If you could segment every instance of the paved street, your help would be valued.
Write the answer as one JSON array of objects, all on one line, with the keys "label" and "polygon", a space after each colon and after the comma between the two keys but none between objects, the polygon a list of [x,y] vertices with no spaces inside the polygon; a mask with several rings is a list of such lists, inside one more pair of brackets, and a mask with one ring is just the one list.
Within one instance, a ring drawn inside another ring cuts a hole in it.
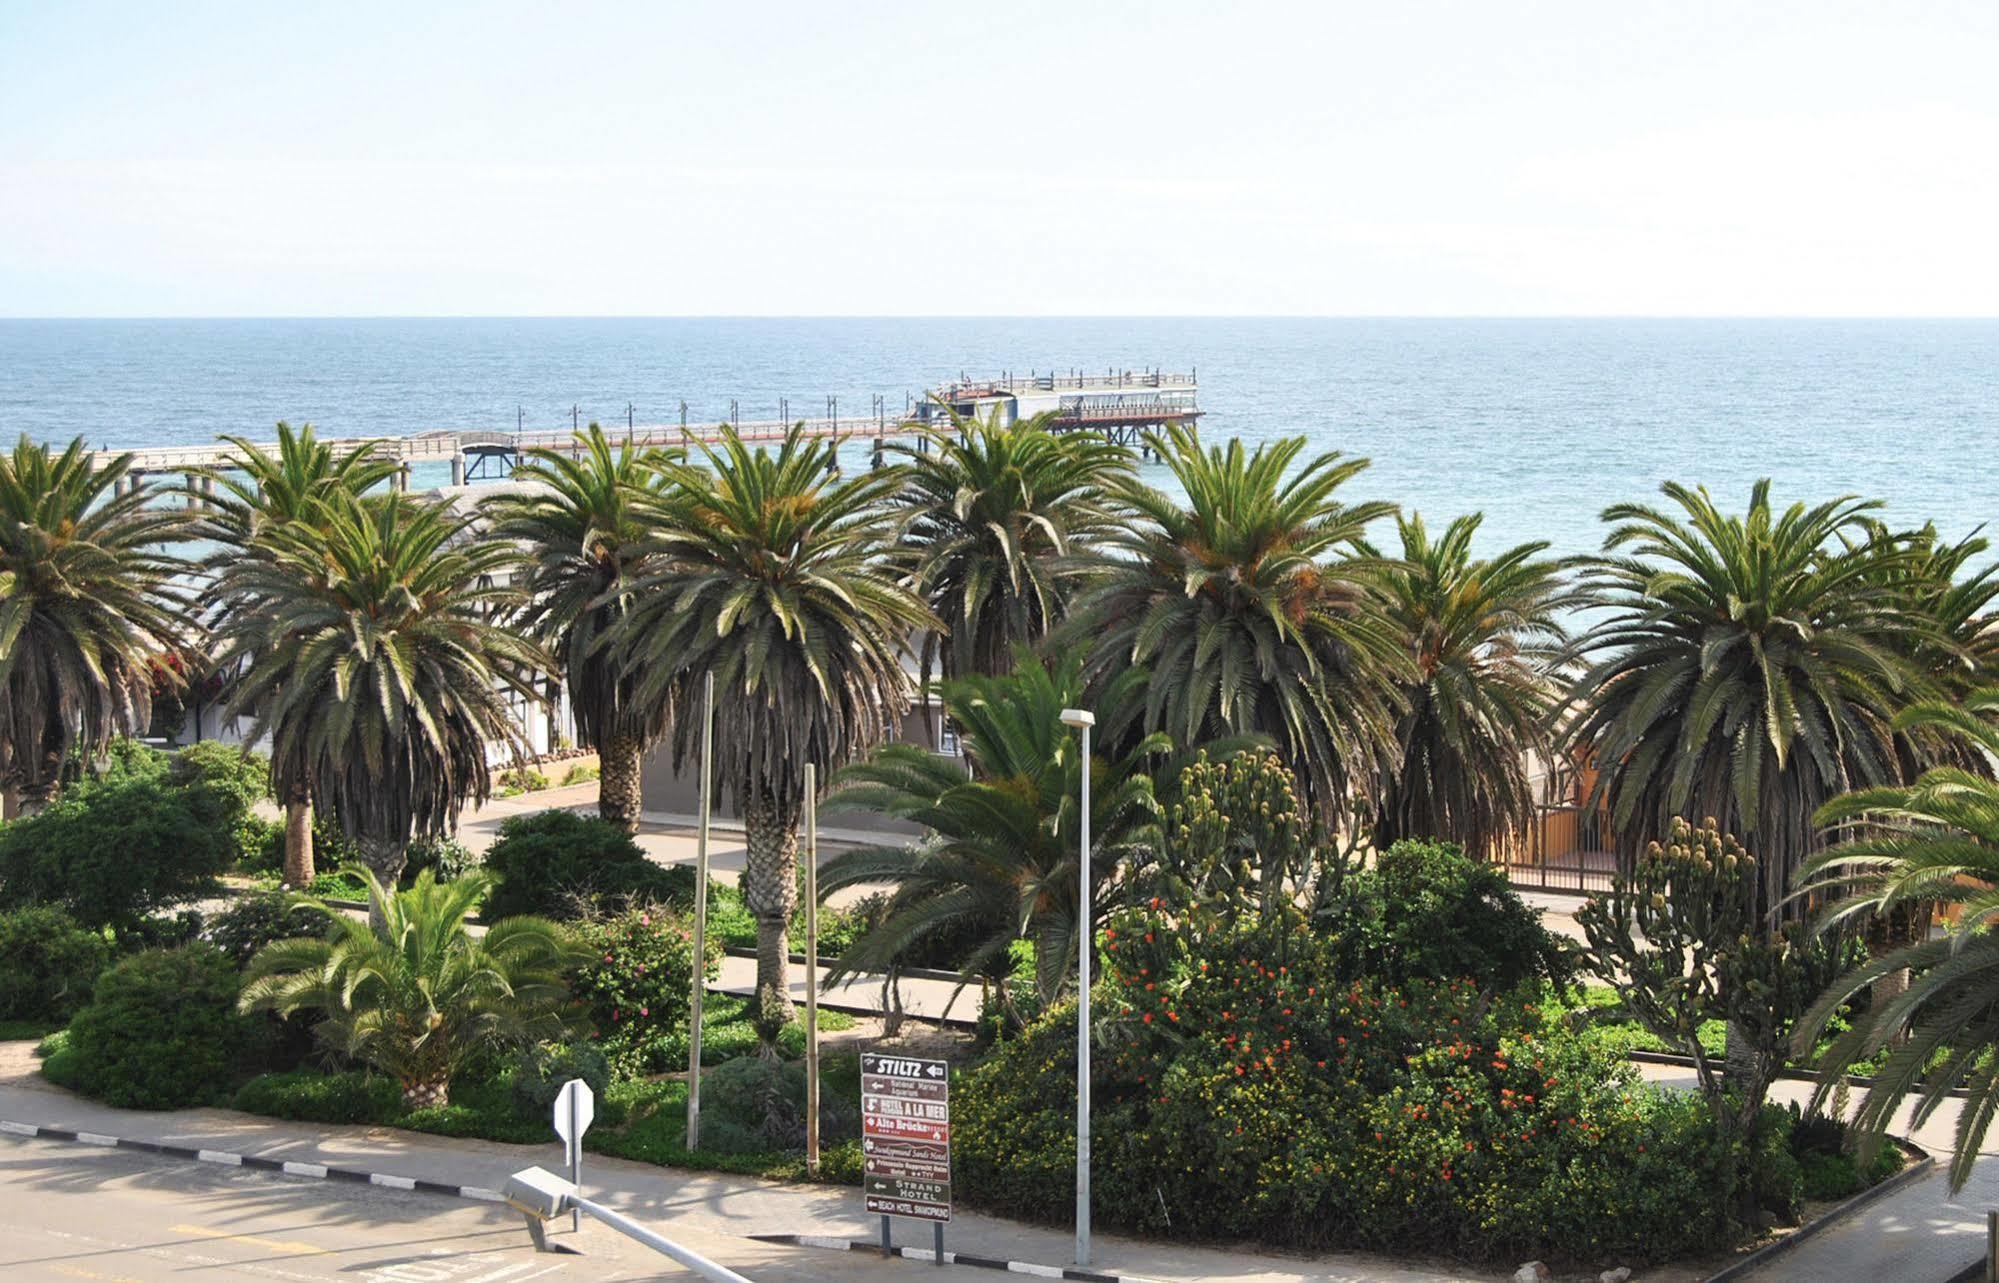
[{"label": "paved street", "polygon": [[[0,1276],[12,1283],[99,1281],[106,1283],[183,1279],[348,1280],[352,1283],[504,1283],[695,1279],[696,1275],[599,1225],[586,1223],[580,1235],[569,1234],[564,1221],[552,1242],[579,1247],[581,1255],[536,1254],[518,1217],[502,1207],[419,1193],[335,1184],[55,1142],[8,1137],[0,1143]],[[991,1272],[951,1266],[942,1272],[910,1262],[771,1245],[688,1226],[674,1230],[686,1245],[761,1282],[988,1277]]]}]

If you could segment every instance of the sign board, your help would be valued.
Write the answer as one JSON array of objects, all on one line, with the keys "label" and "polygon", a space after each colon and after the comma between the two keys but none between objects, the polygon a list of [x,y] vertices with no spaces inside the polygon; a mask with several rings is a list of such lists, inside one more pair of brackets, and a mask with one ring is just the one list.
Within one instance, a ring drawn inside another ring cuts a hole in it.
[{"label": "sign board", "polygon": [[574,1163],[581,1149],[582,1138],[594,1121],[594,1095],[587,1083],[580,1079],[573,1079],[564,1084],[553,1105],[553,1128],[565,1144],[569,1161]]},{"label": "sign board", "polygon": [[870,1053],[862,1055],[861,1074],[865,1204],[867,1213],[908,1217],[941,1223],[951,1220],[949,1071],[947,1062]]}]

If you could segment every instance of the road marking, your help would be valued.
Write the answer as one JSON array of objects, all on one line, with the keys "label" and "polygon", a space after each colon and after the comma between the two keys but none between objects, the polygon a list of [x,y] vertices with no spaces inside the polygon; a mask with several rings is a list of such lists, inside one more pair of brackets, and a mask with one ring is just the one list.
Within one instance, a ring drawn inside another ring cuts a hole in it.
[{"label": "road marking", "polygon": [[372,1173],[369,1178],[371,1183],[383,1187],[404,1190],[415,1190],[415,1179],[383,1173]]},{"label": "road marking", "polygon": [[78,1131],[75,1138],[80,1142],[100,1146],[115,1147],[117,1143],[116,1137],[89,1132]]},{"label": "road marking", "polygon": [[228,1152],[203,1149],[198,1151],[197,1155],[198,1161],[221,1165],[242,1166],[243,1160],[240,1155]]},{"label": "road marking", "polygon": [[326,1177],[328,1169],[322,1165],[303,1162],[287,1161],[283,1163],[282,1169],[285,1173],[300,1176],[322,1178]]},{"label": "road marking", "polygon": [[169,1232],[185,1234],[216,1240],[226,1240],[296,1255],[326,1254],[327,1249],[303,1242],[275,1240],[208,1227],[182,1224],[169,1227]]},{"label": "road marking", "polygon": [[64,1264],[53,1264],[49,1267],[52,1272],[68,1276],[93,1280],[103,1280],[112,1283],[143,1283],[132,1276],[103,1274],[83,1267]]}]

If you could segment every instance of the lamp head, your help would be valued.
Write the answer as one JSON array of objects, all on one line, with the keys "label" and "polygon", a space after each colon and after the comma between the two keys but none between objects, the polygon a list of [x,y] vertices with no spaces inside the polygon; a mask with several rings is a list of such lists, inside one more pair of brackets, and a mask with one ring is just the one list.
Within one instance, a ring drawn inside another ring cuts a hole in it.
[{"label": "lamp head", "polygon": [[1093,726],[1095,722],[1094,714],[1088,710],[1078,709],[1064,709],[1060,714],[1060,721],[1065,725],[1079,728]]}]

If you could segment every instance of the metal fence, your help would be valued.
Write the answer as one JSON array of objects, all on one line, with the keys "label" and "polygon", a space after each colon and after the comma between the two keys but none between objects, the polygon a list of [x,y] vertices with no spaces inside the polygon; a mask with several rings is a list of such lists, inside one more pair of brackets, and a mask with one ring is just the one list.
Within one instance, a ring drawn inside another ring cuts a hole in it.
[{"label": "metal fence", "polygon": [[1521,889],[1586,894],[1610,889],[1618,860],[1607,839],[1603,813],[1599,809],[1561,804],[1546,804],[1536,807],[1536,817],[1524,837],[1505,852],[1502,862],[1511,880]]}]

